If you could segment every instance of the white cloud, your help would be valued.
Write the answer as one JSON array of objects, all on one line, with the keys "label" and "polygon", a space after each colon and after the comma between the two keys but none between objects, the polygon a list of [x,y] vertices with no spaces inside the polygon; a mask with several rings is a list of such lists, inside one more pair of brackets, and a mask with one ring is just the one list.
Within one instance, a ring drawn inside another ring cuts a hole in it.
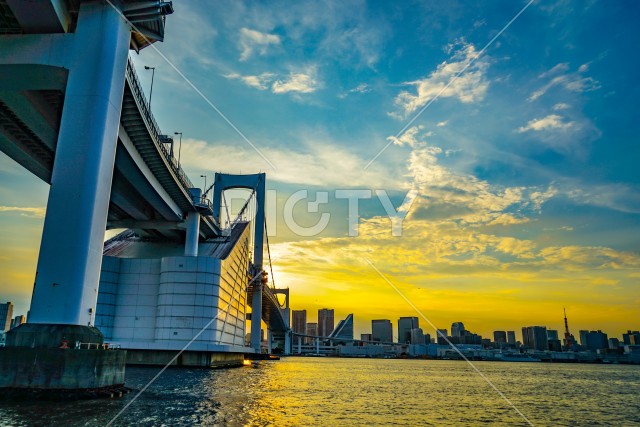
[{"label": "white cloud", "polygon": [[304,93],[311,93],[316,91],[320,86],[315,76],[315,69],[311,69],[311,71],[306,73],[299,73],[291,72],[286,79],[280,80],[281,79],[275,81],[272,86],[272,92],[278,94],[293,92]]},{"label": "white cloud", "polygon": [[565,103],[558,103],[553,106],[553,110],[558,111],[558,110],[562,110],[570,108],[570,105]]},{"label": "white cloud", "polygon": [[548,77],[555,76],[547,83],[539,89],[535,90],[527,100],[531,102],[536,100],[547,93],[552,87],[560,86],[567,90],[572,92],[581,93],[596,90],[601,87],[598,81],[590,77],[584,76],[581,74],[589,70],[585,63],[575,72],[568,72],[569,68],[568,63],[562,63],[555,66],[550,70],[540,75],[539,78],[543,79]]},{"label": "white cloud", "polygon": [[283,94],[291,92],[304,93],[311,93],[316,91],[320,86],[316,76],[317,72],[315,67],[309,67],[303,72],[290,72],[286,78],[278,78],[277,74],[268,72],[263,73],[259,75],[243,75],[236,73],[231,73],[224,76],[225,78],[238,80],[242,82],[246,85],[261,90],[265,90],[269,89],[276,94]]},{"label": "white cloud", "polygon": [[392,114],[400,117],[405,116],[419,109],[437,97],[450,97],[455,98],[464,103],[470,103],[482,100],[486,94],[489,84],[485,77],[489,63],[486,57],[478,58],[478,54],[473,44],[462,44],[458,46],[450,46],[449,53],[453,52],[450,58],[438,65],[437,69],[423,79],[403,84],[416,87],[416,94],[405,91],[399,92],[394,101],[395,105],[402,110],[402,114]]},{"label": "white cloud", "polygon": [[445,121],[441,121],[437,123],[437,127],[443,127],[447,125],[448,123],[448,122],[446,119]]},{"label": "white cloud", "polygon": [[0,212],[19,212],[24,216],[38,218],[43,218],[46,212],[46,208],[42,207],[27,207],[5,206],[0,206]]},{"label": "white cloud", "polygon": [[250,58],[253,53],[257,51],[259,55],[265,55],[268,51],[269,46],[274,45],[280,45],[281,41],[280,37],[277,35],[265,33],[243,27],[240,31],[239,42],[242,51],[239,60],[244,61]]},{"label": "white cloud", "polygon": [[277,148],[261,146],[259,148],[275,166],[275,171],[255,152],[250,147],[230,144],[212,144],[202,140],[187,139],[183,141],[181,163],[190,176],[196,176],[203,172],[212,170],[230,173],[254,173],[266,171],[268,180],[297,185],[307,185],[340,188],[351,188],[356,187],[390,189],[402,187],[402,182],[388,178],[394,176],[391,171],[384,169],[383,164],[376,164],[367,170],[362,170],[366,161],[336,143],[312,136],[304,135],[299,137],[295,148]]},{"label": "white cloud", "polygon": [[389,136],[386,140],[393,142],[394,145],[403,146],[408,146],[412,148],[421,147],[426,145],[424,141],[418,138],[419,132],[425,127],[421,126],[413,126],[407,130],[402,134],[398,137],[394,136]]},{"label": "white cloud", "polygon": [[555,114],[552,114],[540,119],[534,119],[528,122],[526,126],[520,127],[518,130],[519,133],[523,133],[529,131],[543,131],[551,129],[559,129],[564,130],[577,127],[576,123],[572,121],[568,122],[563,122],[563,117]]},{"label": "white cloud", "polygon": [[266,72],[259,75],[249,75],[243,76],[239,74],[235,73],[228,74],[223,77],[230,79],[237,79],[241,81],[248,86],[256,88],[260,90],[267,90],[274,79],[276,74]]}]

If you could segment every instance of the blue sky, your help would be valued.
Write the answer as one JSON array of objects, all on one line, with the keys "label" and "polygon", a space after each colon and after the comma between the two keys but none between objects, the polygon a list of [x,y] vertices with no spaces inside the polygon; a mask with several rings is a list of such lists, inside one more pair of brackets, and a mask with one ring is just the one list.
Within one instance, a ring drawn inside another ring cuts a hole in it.
[{"label": "blue sky", "polygon": [[[535,1],[490,44],[486,46],[528,3],[523,1],[459,2],[289,2],[191,1],[174,3],[175,13],[167,18],[166,40],[133,56],[143,87],[148,90],[152,76],[142,66],[156,66],[152,110],[165,133],[183,131],[182,162],[193,182],[201,186],[199,175],[220,171],[236,173],[266,172],[270,188],[278,190],[279,209],[288,195],[300,189],[333,193],[338,189],[386,190],[397,208],[411,189],[417,194],[408,207],[404,236],[393,238],[381,204],[374,198],[361,204],[361,237],[347,238],[346,201],[332,198],[324,210],[333,214],[330,226],[321,235],[302,239],[279,225],[273,248],[279,259],[276,279],[291,287],[294,307],[313,309],[334,304],[339,317],[355,311],[357,327],[366,333],[368,318],[413,314],[382,284],[365,292],[360,283],[379,280],[362,259],[369,258],[442,326],[461,319],[482,334],[499,327],[515,329],[531,321],[559,328],[564,304],[583,328],[607,328],[616,333],[637,326],[640,271],[639,110],[638,4],[632,1]],[[10,272],[0,284],[26,311],[48,188],[0,154],[0,229],[5,237],[0,254],[0,269]],[[357,299],[361,294],[381,303],[366,304]],[[365,170],[367,163],[388,144],[387,149]],[[473,299],[485,302],[480,307],[466,304]],[[496,307],[513,307],[496,316]],[[299,219],[313,223],[319,214]],[[233,129],[212,104],[238,129]],[[452,310],[453,301],[466,301]]]}]

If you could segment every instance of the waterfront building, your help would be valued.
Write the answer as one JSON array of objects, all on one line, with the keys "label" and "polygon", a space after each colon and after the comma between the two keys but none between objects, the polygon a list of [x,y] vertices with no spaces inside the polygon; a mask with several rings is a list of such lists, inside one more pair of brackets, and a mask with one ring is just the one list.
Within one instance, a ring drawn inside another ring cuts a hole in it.
[{"label": "waterfront building", "polygon": [[507,333],[504,331],[494,331],[493,334],[493,340],[495,344],[495,347],[498,348],[506,347],[507,341]]},{"label": "waterfront building", "polygon": [[435,343],[439,345],[448,345],[447,340],[448,335],[448,331],[446,328],[436,329],[436,336]]},{"label": "waterfront building", "polygon": [[620,340],[617,338],[609,338],[608,343],[609,349],[611,349],[616,350],[620,348]]},{"label": "waterfront building", "polygon": [[608,337],[606,333],[604,333],[600,330],[596,331],[590,331],[586,336],[586,349],[590,351],[597,352],[597,350],[609,348]]},{"label": "waterfront building", "polygon": [[26,317],[23,315],[17,315],[19,316],[15,316],[11,323],[11,329],[12,329],[22,324],[26,323]]},{"label": "waterfront building", "polygon": [[349,314],[346,318],[340,321],[336,327],[329,336],[331,338],[344,339],[349,340],[353,340],[353,314]]},{"label": "waterfront building", "polygon": [[511,346],[515,346],[516,344],[515,331],[507,331],[507,344]]},{"label": "waterfront building", "polygon": [[557,330],[553,330],[547,329],[547,339],[550,340],[558,340],[559,338],[558,332]]},{"label": "waterfront building", "polygon": [[587,330],[580,330],[579,332],[580,342],[581,346],[585,348],[587,347],[587,338],[589,331]]},{"label": "waterfront building", "polygon": [[522,328],[523,342],[524,346],[534,350],[544,351],[548,349],[547,331],[546,327],[540,326],[531,326]]},{"label": "waterfront building", "polygon": [[373,341],[372,334],[368,334],[364,333],[366,334],[361,334],[361,338],[359,338],[363,341]]},{"label": "waterfront building", "polygon": [[330,333],[334,330],[334,309],[323,308],[318,310],[318,324],[317,335],[323,337],[328,337]]},{"label": "waterfront building", "polygon": [[306,310],[292,310],[292,333],[306,334],[307,316]]},{"label": "waterfront building", "polygon": [[[313,322],[309,322],[306,326],[307,335],[313,336],[317,336],[318,334],[318,330],[317,323]],[[313,342],[313,338],[307,338],[303,341],[307,344],[309,344]]]},{"label": "waterfront building", "polygon": [[413,344],[418,345],[425,344],[425,336],[422,329],[420,328],[412,328],[410,332],[410,343]]},{"label": "waterfront building", "polygon": [[8,302],[5,304],[0,304],[0,328],[4,328],[0,332],[5,332],[9,330],[11,326],[11,324],[13,317],[13,306],[12,302]]},{"label": "waterfront building", "polygon": [[398,321],[398,342],[403,343],[409,343],[411,339],[411,330],[415,328],[419,328],[419,322],[417,317],[401,317]]},{"label": "waterfront building", "polygon": [[373,341],[388,342],[393,342],[393,333],[392,324],[390,320],[386,319],[379,319],[375,320],[372,320],[372,335]]},{"label": "waterfront building", "polygon": [[454,337],[460,337],[464,335],[465,329],[463,322],[453,322],[451,328],[451,336]]},{"label": "waterfront building", "polygon": [[627,333],[623,333],[623,344],[626,345],[640,345],[640,331],[634,331],[628,330]]}]

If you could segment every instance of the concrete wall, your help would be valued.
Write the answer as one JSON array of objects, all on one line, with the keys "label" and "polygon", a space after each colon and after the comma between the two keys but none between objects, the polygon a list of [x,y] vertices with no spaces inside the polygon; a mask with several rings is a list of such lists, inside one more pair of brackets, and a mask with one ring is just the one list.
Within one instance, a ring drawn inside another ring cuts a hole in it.
[{"label": "concrete wall", "polygon": [[[248,280],[250,226],[248,226],[227,257],[223,260],[206,256],[167,256],[148,259],[103,257],[95,326],[103,332],[106,341],[128,349],[171,350],[180,349],[192,339],[197,336],[190,348],[195,350],[220,346],[244,347],[246,316],[246,287]],[[137,242],[136,245],[152,245],[148,242]],[[144,252],[148,254],[153,252],[148,248]]]}]

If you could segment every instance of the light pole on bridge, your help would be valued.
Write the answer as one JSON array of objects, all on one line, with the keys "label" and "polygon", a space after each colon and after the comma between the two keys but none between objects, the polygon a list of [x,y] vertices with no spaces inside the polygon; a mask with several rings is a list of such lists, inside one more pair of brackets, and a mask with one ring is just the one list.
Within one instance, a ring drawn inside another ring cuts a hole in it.
[{"label": "light pole on bridge", "polygon": [[178,166],[180,166],[180,158],[181,148],[182,132],[174,132],[174,135],[180,135],[179,144],[178,161]]},{"label": "light pole on bridge", "polygon": [[155,70],[155,67],[144,66],[146,67],[143,67],[147,70],[152,70],[152,77],[150,90],[149,101],[149,109],[151,109],[151,103],[153,86]]}]

